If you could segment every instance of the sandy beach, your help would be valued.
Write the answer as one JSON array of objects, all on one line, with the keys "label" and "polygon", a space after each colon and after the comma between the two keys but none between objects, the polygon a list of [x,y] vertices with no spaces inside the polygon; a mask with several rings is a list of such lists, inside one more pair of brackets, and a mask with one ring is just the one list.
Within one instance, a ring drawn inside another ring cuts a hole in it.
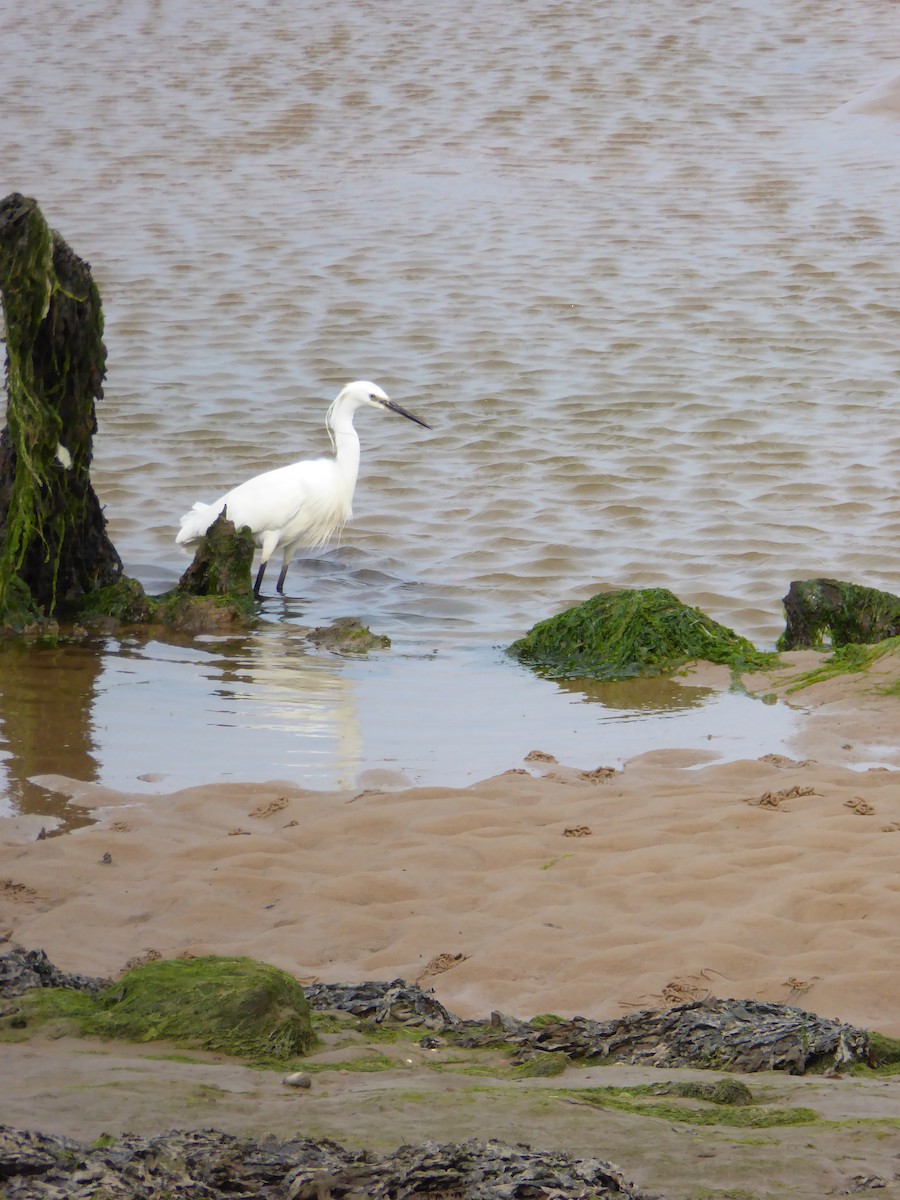
[{"label": "sandy beach", "polygon": [[[536,750],[526,761],[471,787],[320,793],[277,782],[196,788],[153,798],[124,795],[62,778],[41,780],[93,810],[96,823],[59,837],[36,838],[35,819],[7,819],[0,849],[0,930],[8,941],[43,949],[64,969],[111,976],[144,955],[244,954],[275,963],[306,982],[404,978],[433,988],[441,1002],[461,1016],[483,1016],[495,1008],[524,1018],[546,1011],[599,1018],[709,994],[797,1003],[820,1014],[900,1037],[896,987],[900,949],[896,873],[900,839],[900,786],[896,766],[897,697],[883,692],[900,674],[895,654],[878,661],[868,674],[839,677],[788,697],[808,710],[794,756],[723,763],[689,751],[654,752],[629,761],[623,769],[573,770]],[[791,680],[822,657],[794,653],[780,673],[747,681],[756,694],[786,692]],[[724,671],[702,669],[695,680],[727,686]]]}]

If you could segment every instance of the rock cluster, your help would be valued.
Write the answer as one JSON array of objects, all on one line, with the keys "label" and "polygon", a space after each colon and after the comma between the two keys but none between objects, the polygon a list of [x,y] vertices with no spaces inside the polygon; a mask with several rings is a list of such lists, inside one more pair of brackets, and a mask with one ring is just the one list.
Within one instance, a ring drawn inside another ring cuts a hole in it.
[{"label": "rock cluster", "polygon": [[569,1200],[644,1200],[645,1195],[611,1165],[596,1159],[580,1159],[566,1153],[541,1152],[497,1141],[470,1140],[463,1143],[408,1145],[384,1156],[346,1149],[332,1141],[300,1138],[286,1143],[273,1138],[245,1139],[212,1130],[174,1132],[150,1138],[127,1135],[103,1145],[85,1146],[72,1140],[0,1126],[0,1184],[7,1200],[87,1200],[101,1195],[110,1200],[157,1200],[161,1196],[208,1200],[253,1196],[277,1200],[327,1200],[339,1197],[354,1200],[435,1196],[445,1200],[503,1200],[512,1196],[565,1197]]}]

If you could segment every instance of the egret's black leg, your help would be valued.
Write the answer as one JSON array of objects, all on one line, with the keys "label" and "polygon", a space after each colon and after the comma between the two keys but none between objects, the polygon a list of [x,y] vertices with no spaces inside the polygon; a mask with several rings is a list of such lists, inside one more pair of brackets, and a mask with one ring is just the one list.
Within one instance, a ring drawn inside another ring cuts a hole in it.
[{"label": "egret's black leg", "polygon": [[260,565],[253,590],[257,599],[261,599],[260,590],[267,564],[264,560]]},{"label": "egret's black leg", "polygon": [[276,587],[276,589],[279,594],[283,594],[283,588],[289,564],[285,562],[281,569]]}]

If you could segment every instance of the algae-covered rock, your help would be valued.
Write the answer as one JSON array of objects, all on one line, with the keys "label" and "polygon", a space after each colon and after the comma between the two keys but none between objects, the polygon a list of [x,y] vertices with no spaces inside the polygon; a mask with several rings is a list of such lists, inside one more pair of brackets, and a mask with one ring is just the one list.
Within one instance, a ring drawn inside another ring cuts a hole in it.
[{"label": "algae-covered rock", "polygon": [[283,970],[246,958],[208,956],[181,960],[161,960],[132,969],[103,991],[81,1023],[86,1032],[141,1041],[164,1039],[184,1045],[245,1057],[257,1061],[283,1061],[307,1053],[315,1042],[308,1003],[300,984]]},{"label": "algae-covered rock", "polygon": [[704,660],[728,666],[737,671],[756,670],[773,665],[774,656],[757,650],[750,642],[697,609],[683,604],[667,588],[625,590],[599,594],[584,603],[535,625],[530,632],[510,646],[508,652],[551,678],[589,678],[611,680],[668,673],[691,661]]},{"label": "algae-covered rock", "polygon": [[331,625],[313,628],[307,635],[310,641],[319,648],[345,653],[362,654],[375,650],[388,649],[392,645],[388,636],[373,633],[357,619],[345,617],[336,619]]},{"label": "algae-covered rock", "polygon": [[100,297],[88,264],[76,256],[59,234],[49,229],[35,200],[13,193],[0,202],[0,286],[5,324],[8,398],[6,426],[0,434],[0,623],[17,630],[36,620],[73,613],[84,596],[116,583],[122,575],[122,563],[106,532],[106,520],[90,480],[96,401],[101,399],[106,357]]},{"label": "algae-covered rock", "polygon": [[218,516],[200,542],[193,560],[174,589],[157,599],[153,611],[153,618],[182,631],[192,633],[220,630],[253,623],[257,612],[257,601],[252,589],[251,572],[255,546],[251,531],[247,527],[237,530],[224,512]]},{"label": "algae-covered rock", "polygon": [[900,635],[900,597],[862,585],[824,578],[793,582],[783,600],[787,627],[778,642],[778,650],[820,649],[829,644],[835,648],[851,644],[872,644]]}]

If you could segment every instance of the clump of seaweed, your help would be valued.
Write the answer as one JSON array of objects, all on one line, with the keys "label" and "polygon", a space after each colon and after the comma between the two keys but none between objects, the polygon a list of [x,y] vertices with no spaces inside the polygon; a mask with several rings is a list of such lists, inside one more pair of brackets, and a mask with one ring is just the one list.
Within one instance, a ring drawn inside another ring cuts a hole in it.
[{"label": "clump of seaweed", "polygon": [[691,661],[703,660],[730,667],[735,673],[770,668],[777,664],[777,655],[757,650],[748,640],[710,618],[699,609],[684,604],[667,588],[627,589],[598,594],[586,602],[535,625],[530,632],[507,648],[510,653],[549,678],[587,678],[610,680],[671,673]]},{"label": "clump of seaweed", "polygon": [[204,956],[190,959],[160,960],[132,969],[94,997],[70,992],[54,996],[55,989],[44,989],[37,994],[40,1018],[48,1019],[56,1015],[75,1019],[83,1034],[139,1041],[169,1040],[178,1044],[243,1057],[255,1062],[281,1064],[308,1053],[317,1041],[311,1024],[310,1009],[301,985],[283,970],[243,957]]}]

